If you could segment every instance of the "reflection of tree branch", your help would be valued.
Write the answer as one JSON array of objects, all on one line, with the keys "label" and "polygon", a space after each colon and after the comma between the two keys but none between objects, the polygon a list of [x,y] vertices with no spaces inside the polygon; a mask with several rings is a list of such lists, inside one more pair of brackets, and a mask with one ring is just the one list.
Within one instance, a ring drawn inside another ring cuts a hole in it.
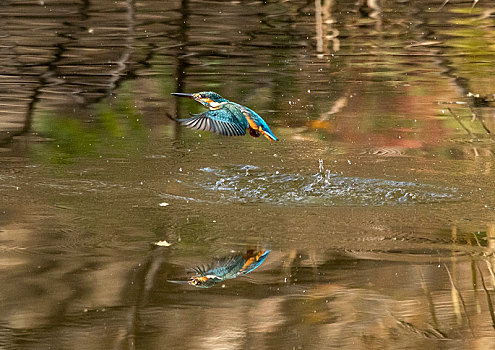
[{"label": "reflection of tree branch", "polygon": [[421,285],[424,292],[426,296],[428,303],[430,312],[435,329],[439,329],[439,323],[436,314],[435,306],[434,303],[433,298],[429,289],[425,281],[425,280],[422,268],[420,271],[421,279]]},{"label": "reflection of tree branch", "polygon": [[[483,117],[477,113],[473,113],[473,107],[476,107],[479,100],[470,90],[469,80],[459,75],[455,74],[457,70],[453,67],[452,61],[447,58],[449,55],[444,53],[445,49],[441,49],[436,47],[430,46],[429,49],[436,62],[443,70],[441,74],[453,80],[454,84],[460,89],[460,95],[469,97],[467,104],[473,116],[479,121],[486,132],[490,134],[490,132],[483,120]],[[436,44],[438,41],[438,36],[429,26],[426,18],[423,18],[418,14],[421,23],[417,26],[422,28],[422,36],[429,42],[433,42]],[[445,6],[449,0],[445,0],[439,10]]]},{"label": "reflection of tree branch", "polygon": [[155,248],[148,260],[143,269],[138,270],[131,280],[137,282],[132,285],[136,288],[133,305],[129,308],[129,312],[127,314],[127,320],[125,332],[122,335],[122,339],[119,340],[116,347],[118,349],[135,349],[139,320],[139,313],[141,308],[147,303],[149,294],[154,285],[155,278],[161,266],[165,260],[164,254],[164,250],[159,248]]},{"label": "reflection of tree branch", "polygon": [[283,267],[281,272],[284,277],[284,283],[290,282],[291,280],[294,276],[292,272],[292,270],[295,266],[295,262],[298,258],[298,254],[297,250],[293,249],[291,251],[290,249],[288,256],[284,261]]},{"label": "reflection of tree branch", "polygon": [[348,97],[348,92],[346,92],[346,94],[338,99],[334,103],[329,111],[322,114],[319,119],[320,121],[327,120],[330,116],[331,115],[340,112],[346,105],[347,107]]},{"label": "reflection of tree branch", "polygon": [[316,37],[316,51],[319,53],[323,53],[323,36],[322,13],[321,0],[315,0],[315,15]]},{"label": "reflection of tree branch", "polygon": [[320,0],[315,0],[315,14],[316,36],[316,50],[320,57],[324,53],[328,53],[328,45],[326,42],[327,40],[331,40],[333,45],[332,46],[333,51],[340,51],[340,41],[338,37],[340,33],[338,29],[332,28],[332,24],[335,22],[332,17],[331,12],[331,8],[333,4],[333,0],[324,0],[324,4],[322,5]]},{"label": "reflection of tree branch", "polygon": [[[83,0],[78,9],[76,14],[82,21],[67,21],[63,22],[64,28],[57,31],[57,37],[62,38],[64,41],[53,44],[55,51],[53,56],[46,64],[46,69],[38,74],[39,78],[38,84],[34,88],[28,102],[22,130],[15,132],[9,134],[7,139],[2,141],[2,144],[11,142],[12,137],[23,135],[30,132],[33,118],[37,105],[46,86],[55,86],[67,84],[67,81],[59,78],[57,71],[59,64],[66,56],[68,45],[75,40],[74,31],[87,31],[87,27],[82,24],[89,18],[88,11],[90,4],[90,0]],[[126,50],[117,62],[117,68],[110,72],[110,77],[107,92],[110,93],[116,89],[122,81],[134,75],[133,73],[139,66],[139,65],[133,70],[129,68],[129,58],[133,47],[132,42],[135,36],[135,0],[127,0],[127,14],[128,32],[125,38],[126,42]],[[100,96],[87,98],[88,97],[81,97],[80,104],[96,103],[107,96],[105,93]],[[146,63],[152,58],[152,55],[147,55],[143,62],[137,62],[142,66],[146,67]],[[33,72],[21,72],[31,65],[21,65],[21,70],[20,75],[27,74],[31,75]],[[153,50],[149,51],[153,54]]]},{"label": "reflection of tree branch", "polygon": [[[39,75],[38,85],[34,88],[29,100],[26,113],[25,115],[23,128],[19,132],[10,133],[9,137],[0,144],[8,144],[14,137],[23,135],[29,133],[31,129],[34,111],[37,103],[40,99],[42,92],[46,85],[50,83],[53,79],[53,72],[58,62],[62,59],[63,55],[66,50],[65,43],[71,39],[65,32],[67,31],[63,30],[58,33],[58,37],[62,38],[67,41],[62,43],[58,43],[54,45],[56,49],[52,59],[48,63],[44,72]],[[25,72],[23,68],[30,66],[23,65],[20,74],[31,74],[31,72]],[[64,26],[69,25],[64,22]]]},{"label": "reflection of tree branch", "polygon": [[340,38],[339,40],[340,31],[336,28],[333,27],[333,25],[336,21],[332,17],[331,9],[334,3],[334,0],[325,0],[322,10],[323,14],[324,23],[328,25],[327,33],[332,33],[326,35],[326,39],[331,40],[332,42],[332,47],[333,51],[340,51]]},{"label": "reflection of tree branch", "polygon": [[372,9],[371,14],[370,12],[369,17],[374,19],[376,22],[376,30],[379,32],[383,31],[382,30],[382,18],[381,13],[382,15],[382,9],[380,5],[378,0],[367,0],[368,7]]},{"label": "reflection of tree branch", "polygon": [[450,0],[444,0],[444,1],[440,7],[439,7],[438,11],[442,10],[449,1]]},{"label": "reflection of tree branch", "polygon": [[347,105],[348,101],[348,91],[346,91],[344,95],[337,99],[332,105],[329,111],[322,113],[318,119],[312,121],[308,124],[300,129],[295,131],[295,133],[302,133],[306,131],[311,128],[327,129],[331,128],[332,124],[328,120],[330,116],[339,112]]},{"label": "reflection of tree branch", "polygon": [[495,316],[493,304],[488,290],[487,290],[483,276],[481,269],[477,266],[479,271],[483,289],[484,289],[486,295],[488,306],[489,309],[492,322],[492,327],[495,328]]},{"label": "reflection of tree branch", "polygon": [[[118,66],[109,72],[109,80],[106,85],[109,85],[104,89],[105,93],[100,90],[98,95],[81,96],[80,104],[93,104],[98,102],[105,98],[119,87],[123,82],[136,76],[139,68],[149,68],[149,63],[155,55],[156,51],[154,44],[149,44],[149,49],[143,59],[137,61],[135,65],[131,64],[130,58],[134,48],[136,20],[135,16],[136,8],[135,0],[126,0],[126,14],[127,32],[124,38],[125,44],[125,48],[119,59],[114,63]],[[85,24],[90,17],[88,13],[90,6],[90,0],[83,0],[78,13],[83,18],[83,23],[79,25],[79,29],[85,32],[89,30]],[[66,80],[57,79],[55,84],[67,84]],[[67,37],[74,41],[73,35],[61,34],[59,36]],[[52,62],[52,69],[54,72],[58,66]],[[56,79],[53,73],[50,79]],[[68,23],[73,26],[75,24]],[[62,54],[60,57],[64,57]]]},{"label": "reflection of tree branch", "polygon": [[[136,10],[136,4],[135,0],[126,0],[126,10],[127,33],[125,36],[125,50],[116,62],[117,66],[114,70],[110,71],[109,87],[106,90],[106,94],[91,98],[87,97],[83,98],[85,103],[97,103],[105,98],[119,87],[123,82],[136,76],[140,68],[150,68],[150,63],[157,51],[155,44],[149,44],[149,50],[143,59],[137,61],[135,65],[131,65],[132,62],[129,60],[134,49],[134,43],[136,36],[135,30],[136,26],[136,18],[135,14]],[[87,7],[89,7],[89,0],[83,0]],[[85,18],[90,18],[87,14]]]},{"label": "reflection of tree branch", "polygon": [[439,330],[440,329],[435,328],[427,330],[420,329],[415,326],[411,323],[398,319],[394,317],[399,324],[399,325],[408,330],[414,332],[414,333],[427,338],[446,339],[447,337],[444,333]]},{"label": "reflection of tree branch", "polygon": [[[460,292],[456,286],[455,285],[454,281],[450,272],[446,264],[444,264],[444,266],[448,274],[449,279],[451,284],[453,301],[454,305],[458,305],[458,301],[462,302],[461,303],[463,312],[466,318],[466,321],[469,328],[473,337],[475,336],[474,332],[472,328],[471,324],[466,308],[465,302]],[[456,313],[460,312],[456,310]]]},{"label": "reflection of tree branch", "polygon": [[0,140],[0,147],[9,144],[13,138],[24,135],[30,132],[32,124],[33,115],[36,103],[39,101],[39,97],[42,89],[45,85],[45,81],[43,77],[40,77],[39,84],[35,87],[31,96],[28,104],[27,109],[24,120],[24,124],[21,130],[14,132],[10,132],[6,138]]},{"label": "reflection of tree branch", "polygon": [[[186,73],[186,67],[189,65],[187,55],[187,49],[186,51],[188,41],[189,19],[189,0],[181,0],[181,19],[179,29],[179,34],[178,39],[179,45],[178,50],[175,56],[176,61],[175,76],[176,85],[175,92],[184,92],[185,81]],[[177,118],[180,114],[180,99],[174,99],[175,107],[175,115]],[[174,134],[177,135],[181,130],[178,123],[174,123]]]},{"label": "reflection of tree branch", "polygon": [[126,70],[131,53],[133,49],[133,43],[135,36],[135,5],[134,0],[127,0],[126,3],[127,13],[126,11],[127,29],[127,33],[125,36],[126,46],[125,44],[125,49],[120,58],[116,62],[117,68],[110,72],[110,78],[108,90],[109,94],[113,92],[118,85],[117,82],[124,76],[126,76],[122,73]]},{"label": "reflection of tree branch", "polygon": [[460,118],[460,117],[453,113],[452,109],[449,107],[447,107],[447,108],[451,114],[456,120],[463,129],[472,137],[474,137],[474,136],[470,130],[463,124]]},{"label": "reflection of tree branch", "polygon": [[469,105],[468,108],[470,109],[473,119],[475,119],[479,120],[480,123],[484,129],[489,135],[491,132],[486,125],[483,118],[476,113],[475,112],[472,106]]},{"label": "reflection of tree branch", "polygon": [[[450,1],[448,0],[444,0],[444,1],[440,7],[439,7],[438,11],[442,10],[447,4]],[[480,0],[473,0],[473,2],[471,8],[472,9],[474,8],[479,1]]]}]

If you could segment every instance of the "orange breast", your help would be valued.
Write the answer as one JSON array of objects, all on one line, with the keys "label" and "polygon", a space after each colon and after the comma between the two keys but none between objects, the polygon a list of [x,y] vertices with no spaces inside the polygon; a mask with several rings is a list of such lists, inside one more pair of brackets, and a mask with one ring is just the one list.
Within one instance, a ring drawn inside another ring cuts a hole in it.
[{"label": "orange breast", "polygon": [[249,124],[250,128],[254,129],[255,130],[259,130],[259,128],[257,124],[254,121],[251,116],[247,111],[243,110],[242,111],[243,115],[245,116]]}]

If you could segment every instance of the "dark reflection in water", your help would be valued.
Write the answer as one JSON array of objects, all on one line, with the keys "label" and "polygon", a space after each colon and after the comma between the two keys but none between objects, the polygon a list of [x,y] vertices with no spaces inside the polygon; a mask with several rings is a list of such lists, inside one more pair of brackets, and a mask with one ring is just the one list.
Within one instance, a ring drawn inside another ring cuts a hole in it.
[{"label": "dark reflection in water", "polygon": [[198,266],[192,269],[197,274],[190,278],[187,282],[177,281],[169,281],[169,282],[181,284],[185,283],[202,288],[209,288],[220,282],[230,279],[236,278],[240,276],[248,274],[260,266],[265,260],[270,252],[270,250],[255,251],[253,250],[247,250],[246,254],[241,254],[233,255],[221,258],[213,262],[208,265]]},{"label": "dark reflection in water", "polygon": [[[495,228],[494,103],[495,29],[493,4],[489,1],[330,1],[214,1],[136,1],[0,0],[0,252],[0,348],[13,349],[224,349],[257,348],[265,349],[494,348]],[[203,109],[191,101],[178,101],[169,93],[213,90],[258,112],[282,141],[270,144],[247,138],[230,138],[178,128],[164,116],[186,117]],[[190,280],[224,281],[213,288],[195,288],[167,281],[188,281],[184,269],[217,256],[232,256],[231,251],[248,252],[251,247],[270,247],[271,252],[259,250],[214,262]],[[170,242],[170,246],[149,248],[156,241]]]}]

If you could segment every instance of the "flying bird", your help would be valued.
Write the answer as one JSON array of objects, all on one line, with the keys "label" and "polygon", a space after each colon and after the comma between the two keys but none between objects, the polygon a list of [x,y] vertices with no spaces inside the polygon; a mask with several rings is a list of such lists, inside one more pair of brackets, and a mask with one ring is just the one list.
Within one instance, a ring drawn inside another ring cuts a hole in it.
[{"label": "flying bird", "polygon": [[262,135],[271,141],[279,141],[264,120],[255,112],[249,108],[228,100],[219,95],[218,93],[209,91],[210,92],[186,93],[171,93],[175,96],[191,98],[209,109],[202,113],[196,114],[189,118],[183,119],[174,119],[179,123],[193,129],[211,131],[221,135],[230,136],[238,136],[245,135],[248,129],[250,136],[257,137]]}]

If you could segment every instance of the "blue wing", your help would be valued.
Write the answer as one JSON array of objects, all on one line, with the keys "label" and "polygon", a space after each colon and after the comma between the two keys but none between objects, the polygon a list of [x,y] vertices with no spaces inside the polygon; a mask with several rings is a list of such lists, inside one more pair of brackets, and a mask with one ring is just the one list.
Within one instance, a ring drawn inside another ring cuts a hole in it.
[{"label": "blue wing", "polygon": [[236,277],[240,269],[244,266],[245,262],[242,255],[235,255],[231,256],[225,257],[205,266],[199,266],[192,269],[197,273],[197,276],[201,276],[213,275],[217,276],[221,280],[228,279]]},{"label": "blue wing", "polygon": [[201,277],[209,275],[213,275],[222,280],[234,278],[240,275],[248,274],[260,266],[265,261],[271,250],[266,250],[256,251],[250,250],[244,255],[235,255],[222,258],[206,266],[200,266],[193,268],[197,275],[197,276]]},{"label": "blue wing", "polygon": [[222,108],[217,110],[209,110],[186,119],[177,119],[177,121],[189,128],[214,132],[221,135],[230,136],[238,136],[245,135],[246,130],[249,126],[246,120],[237,118],[228,108]]}]

